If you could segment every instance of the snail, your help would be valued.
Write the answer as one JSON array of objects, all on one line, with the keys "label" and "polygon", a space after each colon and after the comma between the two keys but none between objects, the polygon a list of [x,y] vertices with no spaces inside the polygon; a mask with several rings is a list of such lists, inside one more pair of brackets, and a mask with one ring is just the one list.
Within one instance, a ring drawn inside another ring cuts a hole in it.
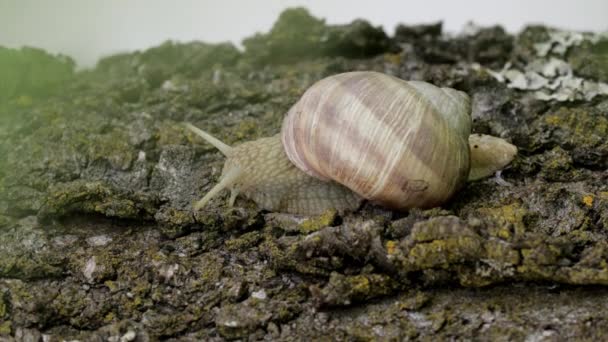
[{"label": "snail", "polygon": [[291,108],[284,119],[280,134],[231,147],[189,123],[185,126],[213,145],[227,157],[220,180],[194,207],[198,211],[223,189],[231,189],[229,205],[233,205],[239,193],[251,199],[260,207],[267,210],[308,215],[319,214],[331,208],[341,211],[356,210],[365,199],[395,210],[436,207],[448,201],[466,182],[487,177],[508,165],[517,153],[517,148],[503,139],[486,135],[471,134],[471,110],[469,97],[466,93],[450,88],[440,88],[425,82],[404,80],[377,72],[348,72],[327,77],[313,84]]}]

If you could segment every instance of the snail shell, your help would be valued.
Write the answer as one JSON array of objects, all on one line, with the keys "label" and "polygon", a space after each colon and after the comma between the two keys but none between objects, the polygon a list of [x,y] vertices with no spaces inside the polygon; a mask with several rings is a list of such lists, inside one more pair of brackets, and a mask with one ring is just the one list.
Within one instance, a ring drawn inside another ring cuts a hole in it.
[{"label": "snail shell", "polygon": [[449,88],[440,88],[425,82],[407,81],[376,72],[349,72],[326,78],[314,84],[289,111],[282,127],[281,138],[287,156],[299,169],[316,178],[337,181],[365,198],[394,209],[406,209],[414,207],[433,207],[445,202],[466,182],[470,167],[469,144],[468,139],[471,130],[470,99],[465,93]]}]

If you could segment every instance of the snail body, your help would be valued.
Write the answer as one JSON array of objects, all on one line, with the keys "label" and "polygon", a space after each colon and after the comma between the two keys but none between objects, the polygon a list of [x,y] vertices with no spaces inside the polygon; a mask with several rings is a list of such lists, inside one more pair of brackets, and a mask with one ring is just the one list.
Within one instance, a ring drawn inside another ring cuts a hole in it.
[{"label": "snail body", "polygon": [[517,148],[500,138],[471,134],[470,100],[465,93],[449,88],[440,88],[425,82],[403,80],[377,72],[349,72],[328,77],[312,85],[288,112],[279,135],[230,147],[190,124],[186,126],[220,149],[227,157],[219,183],[194,206],[198,209],[202,207],[223,188],[231,188],[230,205],[239,193],[250,198],[263,209],[301,214],[319,214],[332,207],[340,211],[354,210],[366,199],[397,210],[434,207],[446,202],[469,179],[473,180],[488,176],[507,165],[515,156]]}]

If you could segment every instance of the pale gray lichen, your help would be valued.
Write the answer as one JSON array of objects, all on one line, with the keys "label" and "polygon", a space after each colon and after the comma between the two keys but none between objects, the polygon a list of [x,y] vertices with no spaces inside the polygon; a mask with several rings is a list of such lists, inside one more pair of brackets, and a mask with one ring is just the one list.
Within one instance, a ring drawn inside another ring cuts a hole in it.
[{"label": "pale gray lichen", "polygon": [[570,47],[580,45],[583,41],[597,42],[607,34],[597,34],[581,33],[555,30],[549,33],[550,39],[545,42],[534,44],[537,58],[522,68],[515,68],[510,62],[505,64],[501,71],[485,70],[500,82],[506,83],[509,88],[527,91],[534,91],[534,95],[537,99],[547,101],[553,100],[558,101],[590,100],[599,95],[608,95],[608,84],[591,80],[576,76],[569,63],[559,57],[563,56]]},{"label": "pale gray lichen", "polygon": [[534,47],[538,56],[543,57],[553,54],[563,56],[571,46],[577,46],[586,41],[593,43],[597,43],[602,37],[608,37],[608,33],[597,34],[576,32],[561,30],[553,30],[549,32],[549,41],[534,44]]}]

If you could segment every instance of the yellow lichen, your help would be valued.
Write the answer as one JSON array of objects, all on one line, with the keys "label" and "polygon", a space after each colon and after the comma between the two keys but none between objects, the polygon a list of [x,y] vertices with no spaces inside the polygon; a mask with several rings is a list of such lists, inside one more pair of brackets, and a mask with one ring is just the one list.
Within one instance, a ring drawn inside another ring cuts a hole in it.
[{"label": "yellow lichen", "polygon": [[105,286],[112,292],[116,292],[119,288],[115,281],[110,280],[106,280],[104,283]]},{"label": "yellow lichen", "polygon": [[244,234],[237,238],[230,239],[224,242],[229,251],[236,251],[245,249],[250,248],[258,243],[262,238],[262,234],[258,231],[252,231]]},{"label": "yellow lichen", "polygon": [[365,294],[369,292],[370,290],[370,282],[368,278],[367,277],[363,275],[358,275],[360,276],[353,276],[351,279],[352,288],[356,293]]},{"label": "yellow lichen", "polygon": [[560,124],[560,117],[556,115],[549,115],[545,117],[545,122],[550,125],[554,125],[555,126]]},{"label": "yellow lichen", "polygon": [[386,53],[384,56],[384,60],[388,63],[390,63],[396,65],[400,65],[402,60],[402,58],[401,54],[393,53]]},{"label": "yellow lichen", "polygon": [[242,120],[239,124],[237,128],[234,133],[234,135],[237,139],[241,140],[248,139],[255,135],[255,133],[259,131],[258,126],[258,122],[255,120],[251,119],[249,120]]},{"label": "yellow lichen", "polygon": [[137,296],[131,300],[124,303],[124,306],[126,310],[131,311],[136,310],[141,307],[143,303],[143,299],[141,297]]},{"label": "yellow lichen", "polygon": [[491,229],[490,233],[495,236],[504,239],[510,239],[512,234],[511,227],[513,228],[516,234],[520,235],[525,232],[525,224],[523,220],[526,213],[526,211],[519,203],[515,202],[498,208],[483,208],[478,211],[483,215],[486,215],[493,219],[498,225],[495,229]]},{"label": "yellow lichen", "polygon": [[521,260],[520,255],[517,250],[513,248],[510,244],[503,242],[499,240],[490,240],[485,243],[484,249],[486,254],[485,257],[491,260],[495,260],[505,265],[515,265],[519,264]]},{"label": "yellow lichen", "polygon": [[431,242],[418,244],[410,249],[408,257],[408,261],[415,269],[436,268],[440,268],[447,269],[451,264],[464,262],[471,259],[479,256],[481,249],[481,243],[478,239],[471,237],[457,237],[440,240],[435,240]]},{"label": "yellow lichen", "polygon": [[334,210],[328,210],[322,214],[322,215],[310,218],[301,223],[300,227],[300,231],[305,234],[313,232],[325,227],[331,226],[335,221],[338,213]]},{"label": "yellow lichen", "polygon": [[388,240],[385,245],[386,250],[388,255],[393,255],[396,251],[397,244],[396,241],[390,240]]},{"label": "yellow lichen", "polygon": [[116,316],[114,312],[108,312],[103,319],[105,323],[109,323],[113,322],[116,318]]},{"label": "yellow lichen", "polygon": [[593,205],[594,200],[594,196],[592,195],[586,195],[584,196],[583,197],[583,203],[588,207],[592,207]]}]

